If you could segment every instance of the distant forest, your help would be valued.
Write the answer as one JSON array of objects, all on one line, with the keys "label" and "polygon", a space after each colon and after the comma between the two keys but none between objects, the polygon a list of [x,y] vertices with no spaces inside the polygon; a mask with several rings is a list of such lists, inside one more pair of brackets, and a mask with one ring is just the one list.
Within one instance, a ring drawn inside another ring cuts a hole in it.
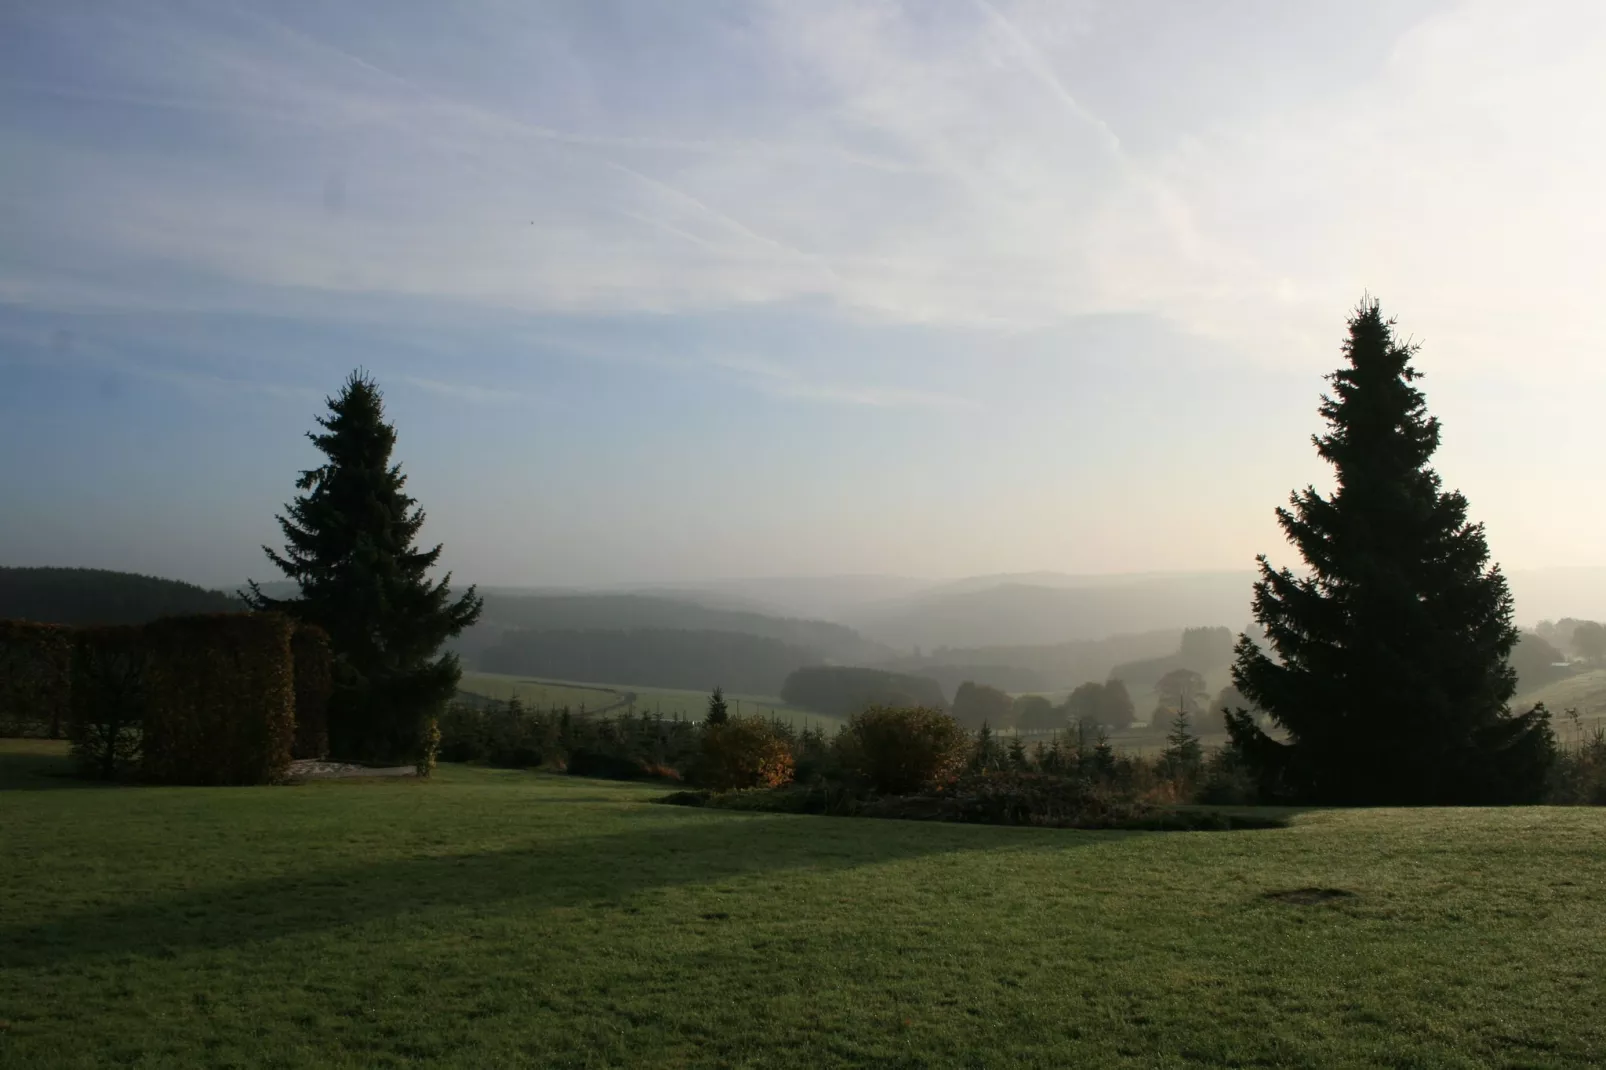
[{"label": "distant forest", "polygon": [[[1170,629],[1061,643],[936,649],[902,657],[842,624],[706,606],[676,598],[628,594],[525,595],[505,592],[488,595],[483,621],[454,644],[468,668],[553,679],[704,690],[719,686],[738,694],[778,695],[794,670],[817,666],[859,666],[923,682],[917,688],[925,698],[951,703],[965,681],[1013,694],[1065,691],[1087,683],[1121,679],[1144,714],[1161,680],[1179,668],[1206,675],[1229,664],[1236,633],[1225,627]],[[238,611],[244,607],[233,595],[173,580],[108,570],[67,568],[0,568],[0,617],[74,625],[143,623],[165,615]],[[1568,618],[1524,632],[1510,659],[1524,693],[1606,660],[1606,629],[1594,622]],[[875,686],[847,675],[835,680],[867,693],[898,692],[883,676]],[[839,694],[826,701],[834,709],[842,703]]]},{"label": "distant forest", "polygon": [[16,619],[75,626],[145,623],[167,615],[241,611],[244,604],[230,595],[184,582],[110,570],[75,568],[30,568],[0,567],[0,619]]},{"label": "distant forest", "polygon": [[961,648],[938,647],[918,657],[905,657],[874,662],[875,667],[927,676],[939,680],[951,698],[960,683],[970,681],[1011,692],[1067,690],[1083,683],[1104,681],[1120,666],[1175,654],[1183,628],[1173,628],[1097,639],[1045,644],[984,646]]}]

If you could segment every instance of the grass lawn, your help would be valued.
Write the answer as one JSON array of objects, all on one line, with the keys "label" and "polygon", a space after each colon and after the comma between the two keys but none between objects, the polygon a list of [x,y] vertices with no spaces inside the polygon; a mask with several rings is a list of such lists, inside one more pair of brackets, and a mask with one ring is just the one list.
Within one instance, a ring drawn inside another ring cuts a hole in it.
[{"label": "grass lawn", "polygon": [[1606,1063],[1606,809],[1310,812],[1286,829],[1223,833],[1094,833],[718,812],[649,805],[659,788],[448,766],[432,781],[345,781],[266,789],[95,788],[50,775],[64,765],[56,745],[0,740],[0,1067],[136,1066],[952,1067],[1582,1067]]}]

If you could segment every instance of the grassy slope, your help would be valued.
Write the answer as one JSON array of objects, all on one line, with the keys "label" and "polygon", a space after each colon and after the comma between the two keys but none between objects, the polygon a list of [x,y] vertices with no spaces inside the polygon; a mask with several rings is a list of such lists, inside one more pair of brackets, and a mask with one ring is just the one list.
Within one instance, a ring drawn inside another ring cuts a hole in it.
[{"label": "grassy slope", "polygon": [[1514,709],[1524,709],[1542,701],[1551,712],[1557,732],[1565,739],[1571,731],[1571,723],[1564,713],[1569,707],[1577,710],[1583,723],[1591,727],[1606,722],[1606,669],[1593,669],[1521,694],[1512,703]]},{"label": "grassy slope", "polygon": [[[0,744],[0,1066],[665,1066],[1587,1066],[1606,1060],[1606,926],[1600,904],[1606,881],[1606,810],[1311,812],[1285,830],[1232,833],[1105,834],[710,812],[648,805],[653,788],[447,766],[434,782],[338,782],[277,789],[85,788],[46,776],[51,744]],[[1317,906],[1281,903],[1266,894],[1313,885],[1356,893]]]},{"label": "grassy slope", "polygon": [[459,686],[462,691],[504,701],[516,696],[525,704],[542,708],[569,707],[576,711],[583,707],[591,712],[613,707],[624,699],[626,689],[597,685],[581,685],[539,680],[520,676],[464,671]]},{"label": "grassy slope", "polygon": [[[578,710],[582,702],[590,712],[610,707],[610,712],[618,712],[634,696],[636,712],[661,712],[665,717],[680,716],[686,719],[699,719],[705,714],[709,697],[706,692],[626,685],[590,684],[541,680],[513,675],[465,671],[460,688],[465,691],[504,700],[516,693],[523,703],[545,707],[567,705]],[[731,712],[746,715],[759,714],[778,717],[800,727],[811,724],[831,730],[843,722],[838,719],[787,706],[776,697],[731,694],[726,696]]]}]

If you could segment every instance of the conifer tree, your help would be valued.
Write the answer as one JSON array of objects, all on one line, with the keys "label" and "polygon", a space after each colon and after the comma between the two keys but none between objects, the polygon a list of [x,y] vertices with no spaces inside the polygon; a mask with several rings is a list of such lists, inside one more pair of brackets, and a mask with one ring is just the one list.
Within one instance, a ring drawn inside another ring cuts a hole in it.
[{"label": "conifer tree", "polygon": [[1278,522],[1309,568],[1305,575],[1274,569],[1262,554],[1253,608],[1275,657],[1245,634],[1237,642],[1233,682],[1283,730],[1287,740],[1272,739],[1244,710],[1228,715],[1230,734],[1268,793],[1299,801],[1344,804],[1414,804],[1522,801],[1537,797],[1554,752],[1554,739],[1543,711],[1516,716],[1507,707],[1516,685],[1507,658],[1517,640],[1511,596],[1498,566],[1491,567],[1483,526],[1467,521],[1467,501],[1458,491],[1445,492],[1428,462],[1440,443],[1440,428],[1416,386],[1415,346],[1398,340],[1375,300],[1365,300],[1353,314],[1344,351],[1348,364],[1332,374],[1320,408],[1329,430],[1313,439],[1319,455],[1335,467],[1336,489],[1327,497],[1308,486],[1277,511]]},{"label": "conifer tree", "polygon": [[723,694],[722,688],[716,687],[709,697],[705,719],[708,724],[714,725],[727,723],[729,719],[728,707]]},{"label": "conifer tree", "polygon": [[1190,778],[1196,775],[1204,760],[1203,746],[1191,729],[1189,713],[1185,710],[1179,710],[1174,717],[1166,739],[1167,746],[1161,751],[1161,764],[1173,776]]},{"label": "conifer tree", "polygon": [[455,691],[461,672],[455,654],[439,652],[442,643],[478,619],[482,604],[473,588],[453,599],[449,575],[432,582],[427,575],[440,558],[442,546],[419,550],[414,544],[426,516],[404,489],[406,478],[391,459],[396,429],[385,421],[382,394],[371,376],[356,370],[317,420],[323,430],[307,434],[327,460],[319,467],[303,472],[296,484],[301,493],[278,518],[286,543],[283,555],[264,546],[268,559],[299,586],[299,597],[280,600],[266,596],[253,580],[242,594],[252,608],[280,610],[326,629],[335,657],[335,690],[329,710],[329,738],[332,757],[378,762],[415,760],[427,720]]}]

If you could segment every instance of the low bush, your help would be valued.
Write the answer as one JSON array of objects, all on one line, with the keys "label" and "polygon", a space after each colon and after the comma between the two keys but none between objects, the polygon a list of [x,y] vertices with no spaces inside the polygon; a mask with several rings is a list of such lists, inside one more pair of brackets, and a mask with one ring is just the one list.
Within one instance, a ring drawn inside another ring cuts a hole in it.
[{"label": "low bush", "polygon": [[898,795],[933,789],[953,780],[971,757],[975,742],[956,720],[942,711],[928,707],[874,707],[853,715],[836,740],[837,753],[844,769],[861,778],[878,793]]},{"label": "low bush", "polygon": [[0,624],[0,736],[40,736],[61,739],[70,716],[70,688],[72,661],[72,633],[64,627],[23,621],[3,620]]},{"label": "low bush", "polygon": [[795,763],[790,742],[774,722],[755,717],[736,717],[721,723],[707,724],[703,726],[700,757],[696,767],[696,779],[700,784],[716,790],[780,787],[793,781]]},{"label": "low bush", "polygon": [[1206,758],[1196,796],[1198,802],[1210,805],[1252,805],[1259,802],[1259,781],[1238,750],[1228,747],[1215,751]]},{"label": "low bush", "polygon": [[1606,728],[1596,728],[1591,735],[1574,745],[1561,748],[1551,773],[1547,802],[1563,805],[1606,805]]},{"label": "low bush", "polygon": [[996,772],[965,775],[946,787],[908,795],[879,795],[828,784],[794,785],[767,791],[678,791],[658,800],[669,805],[698,806],[746,812],[772,812],[1098,830],[1216,830],[1285,827],[1287,818],[1277,815],[1238,814],[1205,808],[1164,807],[1142,802],[1076,778],[1036,773]]}]

